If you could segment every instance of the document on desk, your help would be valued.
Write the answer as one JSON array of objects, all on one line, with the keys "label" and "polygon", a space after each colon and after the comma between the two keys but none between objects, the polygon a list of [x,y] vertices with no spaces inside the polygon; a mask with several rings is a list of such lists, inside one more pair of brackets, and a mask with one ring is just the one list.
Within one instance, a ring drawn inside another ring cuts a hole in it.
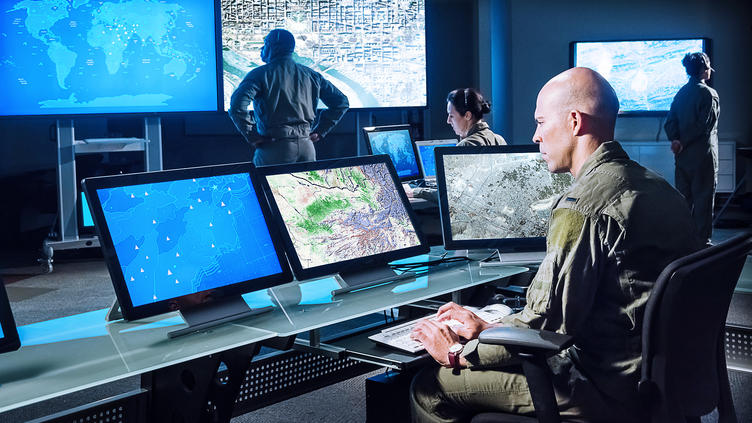
[{"label": "document on desk", "polygon": [[[400,350],[412,353],[417,353],[424,350],[423,345],[409,336],[417,323],[424,319],[435,319],[435,313],[424,317],[406,322],[383,330],[379,333],[369,336],[371,340]],[[489,323],[497,323],[504,317],[512,313],[511,308],[503,304],[491,304],[479,309],[469,306],[465,306],[465,308],[475,313],[479,317]],[[460,322],[453,319],[443,322],[453,329],[463,325]]]}]

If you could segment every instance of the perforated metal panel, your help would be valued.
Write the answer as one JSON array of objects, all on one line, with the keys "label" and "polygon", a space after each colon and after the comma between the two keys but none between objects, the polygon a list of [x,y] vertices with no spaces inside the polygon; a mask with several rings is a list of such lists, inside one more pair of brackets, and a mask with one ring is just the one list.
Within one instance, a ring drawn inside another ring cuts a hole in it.
[{"label": "perforated metal panel", "polygon": [[748,328],[737,326],[727,325],[725,337],[725,350],[727,363],[727,367],[731,369],[748,372],[752,372],[752,328]]},{"label": "perforated metal panel", "polygon": [[147,392],[144,390],[136,390],[113,397],[109,399],[89,404],[29,422],[30,423],[138,423],[145,421],[145,405]]},{"label": "perforated metal panel", "polygon": [[289,351],[272,355],[253,362],[240,389],[235,408],[234,414],[239,415],[335,383],[375,370],[378,367],[352,360],[327,357],[322,355],[297,351]]}]

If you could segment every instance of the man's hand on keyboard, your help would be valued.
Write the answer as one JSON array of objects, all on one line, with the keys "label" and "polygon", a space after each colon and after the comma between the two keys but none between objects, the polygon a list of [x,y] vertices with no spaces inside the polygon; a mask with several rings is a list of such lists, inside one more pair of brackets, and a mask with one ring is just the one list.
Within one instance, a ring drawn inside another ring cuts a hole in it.
[{"label": "man's hand on keyboard", "polygon": [[474,313],[455,303],[449,302],[439,308],[436,319],[440,322],[452,320],[455,320],[463,324],[452,328],[455,333],[465,339],[470,340],[477,338],[480,333],[484,330],[494,326],[479,317]]},{"label": "man's hand on keyboard", "polygon": [[[448,356],[449,347],[459,342],[459,336],[446,323],[438,322],[432,319],[423,319],[417,323],[410,337],[422,343],[428,353],[440,364],[445,367],[450,367]],[[460,364],[465,365],[464,358],[461,358]]]}]

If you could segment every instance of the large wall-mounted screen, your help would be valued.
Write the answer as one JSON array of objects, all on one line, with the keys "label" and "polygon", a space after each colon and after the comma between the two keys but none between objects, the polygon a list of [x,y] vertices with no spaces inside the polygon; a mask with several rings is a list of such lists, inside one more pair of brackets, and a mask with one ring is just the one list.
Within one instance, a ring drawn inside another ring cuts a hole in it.
[{"label": "large wall-mounted screen", "polygon": [[684,54],[708,50],[707,39],[697,38],[693,39],[575,42],[571,43],[571,65],[591,68],[599,72],[610,82],[617,94],[620,101],[620,114],[641,114],[664,113],[669,110],[673,98],[678,91],[689,79],[681,62]]},{"label": "large wall-mounted screen", "polygon": [[3,83],[3,100],[0,104],[0,114],[5,116],[214,111],[219,109],[218,56],[215,32],[218,12],[214,1],[208,0],[12,0],[3,2],[3,9],[0,13],[0,48],[3,58],[0,62],[0,79]]},{"label": "large wall-mounted screen", "polygon": [[222,35],[224,78],[224,107],[229,109],[230,97],[248,71],[262,65],[260,51],[266,34],[277,27],[287,29],[295,35],[296,45],[294,59],[321,73],[346,95],[352,108],[417,107],[426,106],[425,0],[255,0],[222,0]]}]

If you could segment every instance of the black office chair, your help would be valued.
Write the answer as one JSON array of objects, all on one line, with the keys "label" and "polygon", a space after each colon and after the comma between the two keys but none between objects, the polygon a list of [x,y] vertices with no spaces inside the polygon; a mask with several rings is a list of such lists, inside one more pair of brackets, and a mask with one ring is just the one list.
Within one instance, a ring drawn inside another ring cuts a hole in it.
[{"label": "black office chair", "polygon": [[[737,423],[727,374],[724,346],[725,322],[732,295],[748,254],[752,249],[752,234],[744,234],[674,261],[668,265],[660,275],[647,303],[642,331],[642,375],[638,387],[645,413],[654,422],[700,422],[700,417],[717,408],[720,423]],[[523,368],[530,388],[537,419],[499,413],[482,413],[473,418],[473,423],[537,421],[547,423],[554,423],[560,420],[551,382],[551,373],[544,358],[571,346],[571,338],[551,332],[516,328],[495,328],[482,332],[480,342],[506,346],[523,358]]]}]

